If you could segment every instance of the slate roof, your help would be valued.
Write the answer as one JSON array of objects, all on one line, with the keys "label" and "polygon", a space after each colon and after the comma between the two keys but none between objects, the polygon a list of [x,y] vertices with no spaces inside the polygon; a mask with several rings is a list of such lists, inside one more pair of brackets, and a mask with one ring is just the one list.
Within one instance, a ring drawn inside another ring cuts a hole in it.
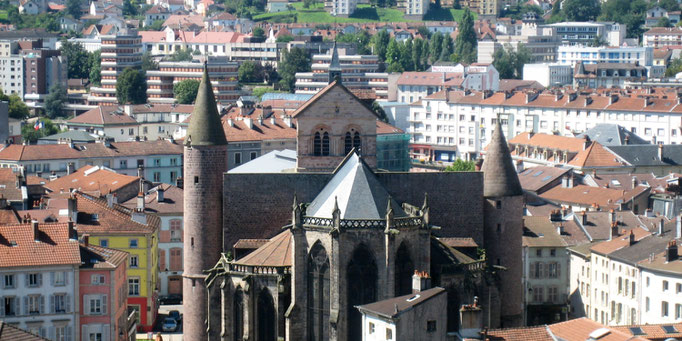
[{"label": "slate roof", "polygon": [[[182,214],[184,211],[184,193],[183,189],[173,185],[167,184],[161,184],[149,190],[145,196],[145,212],[150,213],[154,213],[163,215],[164,213],[175,214]],[[137,197],[134,197],[121,204],[133,210],[137,206]],[[157,199],[159,187],[164,190],[163,199],[160,203]]]},{"label": "slate roof", "polygon": [[245,163],[228,171],[228,173],[280,173],[289,171],[294,172],[296,168],[297,154],[295,150],[284,149],[286,150],[275,150],[265,154],[255,159]]},{"label": "slate roof", "polygon": [[130,116],[119,111],[117,106],[98,106],[98,107],[90,110],[67,121],[67,124],[90,125],[97,125],[101,126],[110,125],[136,125],[137,121]]},{"label": "slate roof", "polygon": [[67,130],[69,131],[48,136],[42,137],[37,140],[42,141],[58,141],[59,139],[66,138],[70,139],[74,142],[82,142],[86,143],[93,142],[97,140],[97,136],[82,130]]},{"label": "slate roof", "polygon": [[192,146],[200,146],[223,145],[227,144],[225,133],[221,127],[221,120],[217,108],[214,95],[207,69],[206,64],[204,64],[203,76],[197,94],[194,109],[192,112],[192,118],[187,131],[186,144]]},{"label": "slate roof", "polygon": [[507,142],[502,131],[500,124],[497,124],[490,141],[481,170],[484,172],[484,197],[498,197],[522,195],[523,191],[511,157]]},{"label": "slate roof", "polygon": [[387,191],[379,181],[371,170],[356,153],[351,153],[337,169],[334,175],[318,195],[310,204],[306,211],[306,215],[311,217],[332,218],[332,214],[337,203],[341,214],[341,219],[385,219],[390,197],[395,217],[406,217],[405,213],[395,200],[391,198]]},{"label": "slate roof", "polygon": [[612,146],[625,145],[626,138],[628,139],[628,143],[637,145],[642,144],[648,144],[650,143],[627,129],[617,124],[611,124],[601,123],[603,124],[598,124],[575,137],[582,138],[588,136],[593,141],[595,141],[605,146]]},{"label": "slate roof", "polygon": [[252,266],[288,267],[292,265],[291,256],[292,240],[291,242],[292,234],[288,229],[274,237],[254,251],[238,260],[234,261],[234,264]]},{"label": "slate roof", "polygon": [[70,239],[68,225],[64,223],[38,224],[39,233],[38,242],[34,239],[32,224],[26,224],[4,225],[0,226],[0,268],[31,266],[41,266],[75,264],[81,264],[78,242],[74,239]]},{"label": "slate roof", "polygon": [[607,148],[626,161],[631,165],[636,166],[654,166],[677,165],[682,165],[682,145],[662,145],[663,151],[662,150],[663,159],[659,158],[659,145],[624,145],[622,146],[612,146]]},{"label": "slate roof", "polygon": [[664,234],[663,236],[655,235],[649,235],[641,239],[636,243],[610,253],[610,258],[634,265],[641,261],[646,260],[653,253],[661,253],[666,249],[668,242],[675,237],[670,233]]},{"label": "slate roof", "polygon": [[0,319],[0,341],[38,341],[49,340],[39,336],[26,331],[4,322]]},{"label": "slate roof", "polygon": [[395,318],[405,312],[410,310],[415,307],[447,292],[444,288],[436,287],[415,293],[396,297],[356,307],[362,312],[368,312],[388,318]]}]

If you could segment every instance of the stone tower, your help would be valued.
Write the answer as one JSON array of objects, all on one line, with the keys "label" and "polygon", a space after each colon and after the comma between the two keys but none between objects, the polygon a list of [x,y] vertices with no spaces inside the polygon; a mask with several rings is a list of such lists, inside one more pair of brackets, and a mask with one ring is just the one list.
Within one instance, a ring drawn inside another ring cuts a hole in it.
[{"label": "stone tower", "polygon": [[328,82],[329,84],[338,79],[339,83],[341,83],[342,73],[342,69],[340,64],[338,52],[336,42],[334,42],[330,64],[328,72],[329,77]]},{"label": "stone tower", "polygon": [[212,268],[219,259],[222,249],[222,190],[223,173],[227,171],[227,142],[223,131],[206,65],[204,64],[203,76],[199,87],[186,138],[184,150],[184,262],[183,285],[184,335],[190,335],[193,340],[208,340],[205,318],[207,310],[207,292],[204,283],[205,276],[203,271]]},{"label": "stone tower", "polygon": [[523,321],[522,293],[523,295],[522,274],[523,192],[516,172],[514,168],[512,158],[498,119],[498,123],[493,133],[482,168],[484,175],[484,245],[489,266],[500,266],[505,268],[496,272],[500,273],[499,293],[501,298],[500,307],[500,321],[489,321],[490,326],[494,328],[501,326],[506,327],[521,326]]}]

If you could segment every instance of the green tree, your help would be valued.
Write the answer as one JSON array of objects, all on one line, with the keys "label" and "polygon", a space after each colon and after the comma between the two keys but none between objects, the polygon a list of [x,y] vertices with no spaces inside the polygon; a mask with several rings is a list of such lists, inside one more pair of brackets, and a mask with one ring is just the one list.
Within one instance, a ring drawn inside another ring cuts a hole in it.
[{"label": "green tree", "polygon": [[439,57],[440,58],[442,47],[443,34],[439,32],[435,32],[431,37],[429,47],[429,51],[430,63],[431,65],[438,61]]},{"label": "green tree", "polygon": [[287,43],[294,40],[294,37],[291,35],[285,34],[287,35],[279,35],[281,36],[277,37],[276,42],[281,43]]},{"label": "green tree", "polygon": [[61,54],[67,58],[67,72],[68,78],[89,78],[89,73],[88,54],[80,43],[73,43],[66,40],[62,40],[61,50]]},{"label": "green tree", "polygon": [[146,74],[146,71],[151,70],[158,70],[159,66],[157,62],[154,59],[149,51],[146,51],[142,56],[142,64],[141,68]]},{"label": "green tree", "polygon": [[682,61],[681,57],[676,59],[672,60],[669,64],[666,70],[665,75],[667,77],[675,77],[676,74],[682,72]]},{"label": "green tree", "polygon": [[473,15],[470,10],[466,8],[459,23],[459,33],[456,39],[454,46],[455,62],[461,62],[469,64],[475,62],[477,59],[477,39],[474,27],[474,22]]},{"label": "green tree", "polygon": [[425,44],[423,39],[418,38],[413,41],[412,47],[412,56],[411,61],[412,59],[413,69],[416,71],[424,71],[423,64],[423,60]]},{"label": "green tree", "polygon": [[79,0],[67,0],[66,3],[66,12],[73,17],[73,18],[78,19],[80,18],[82,14],[81,1]]},{"label": "green tree", "polygon": [[470,172],[475,171],[475,165],[474,161],[466,161],[458,158],[452,165],[447,166],[444,170],[446,172]]},{"label": "green tree", "polygon": [[443,41],[442,45],[441,54],[439,60],[443,61],[447,61],[450,60],[450,56],[454,53],[454,48],[453,41],[450,35],[445,35]]},{"label": "green tree", "polygon": [[515,52],[510,45],[505,46],[505,48],[497,50],[493,56],[494,59],[493,64],[498,71],[501,79],[521,79],[523,75],[523,66],[531,60],[531,51],[522,44],[519,44]]},{"label": "green tree", "polygon": [[252,32],[252,36],[258,38],[263,38],[265,37],[265,33],[263,29],[260,27],[255,27]]},{"label": "green tree", "polygon": [[388,67],[387,66],[386,72],[390,73],[399,72],[397,73],[405,72],[405,70],[400,62],[391,62]]},{"label": "green tree", "polygon": [[461,8],[460,0],[453,0],[453,9],[460,10],[458,9],[462,9]]},{"label": "green tree", "polygon": [[395,39],[391,39],[388,45],[386,52],[386,63],[390,65],[394,63],[396,63],[400,64],[400,59],[401,57],[399,44]]},{"label": "green tree", "polygon": [[399,44],[398,43],[400,55],[399,60],[402,65],[404,70],[409,71],[414,71],[414,64],[412,60],[412,55],[413,43],[411,38]]},{"label": "green tree", "polygon": [[136,3],[135,3],[131,0],[124,0],[123,3],[122,14],[125,16],[136,16],[138,13],[138,7]]},{"label": "green tree", "polygon": [[181,49],[176,49],[176,50],[170,58],[171,61],[179,62],[184,61],[191,61],[193,58],[193,52],[191,48],[179,48]]},{"label": "green tree", "polygon": [[90,83],[94,85],[99,86],[101,82],[101,50],[98,50],[88,55],[88,65],[90,66],[89,79]]},{"label": "green tree", "polygon": [[66,88],[59,84],[55,84],[51,87],[50,87],[48,95],[45,100],[45,112],[49,118],[63,117],[67,115],[64,111],[64,106],[68,101]]},{"label": "green tree", "polygon": [[35,143],[39,138],[56,134],[60,132],[59,128],[48,118],[39,118],[40,122],[42,122],[43,127],[39,129],[35,129],[35,124],[24,124],[21,129],[22,135],[22,139],[30,143]]},{"label": "green tree", "polygon": [[388,116],[387,115],[383,108],[378,102],[374,101],[372,104],[372,110],[378,115],[380,120],[387,123],[389,122]]},{"label": "green tree", "polygon": [[605,21],[614,21],[626,25],[627,29],[627,37],[640,39],[644,31],[643,25],[644,24],[649,3],[643,0],[608,0],[602,5],[601,14],[598,19]]},{"label": "green tree", "polygon": [[280,64],[279,65],[279,73],[280,79],[279,83],[282,89],[293,92],[295,88],[295,74],[298,72],[309,72],[311,69],[311,61],[308,55],[304,49],[296,47],[289,50],[283,50]]},{"label": "green tree", "polygon": [[657,5],[663,8],[667,11],[669,12],[674,11],[678,11],[680,10],[680,6],[677,0],[659,0]]},{"label": "green tree", "polygon": [[6,95],[0,88],[0,101],[8,101],[8,111],[9,117],[20,119],[26,119],[29,115],[29,109],[19,96],[16,94]]},{"label": "green tree", "polygon": [[315,0],[304,0],[303,2],[303,6],[306,10],[307,9],[314,6],[316,2]]},{"label": "green tree", "polygon": [[673,26],[670,21],[669,18],[665,17],[661,17],[657,22],[655,26],[656,27],[671,27]]},{"label": "green tree", "polygon": [[260,63],[257,63],[249,61],[245,61],[239,66],[238,73],[239,83],[248,83],[263,82],[263,69]]},{"label": "green tree", "polygon": [[424,39],[428,39],[431,35],[431,33],[426,26],[419,26],[418,28],[418,32],[421,36]]},{"label": "green tree", "polygon": [[144,73],[140,71],[131,68],[127,68],[117,77],[116,92],[117,101],[121,104],[141,104],[146,103],[147,99],[146,91],[147,89]]},{"label": "green tree", "polygon": [[157,20],[156,19],[153,23],[145,27],[146,30],[153,31],[160,31],[164,28],[163,24],[165,21],[161,19]]},{"label": "green tree", "polygon": [[343,34],[337,35],[336,40],[338,42],[347,43],[351,43],[355,45],[357,50],[357,54],[364,55],[372,54],[369,46],[371,36],[364,30],[356,33],[347,34]]},{"label": "green tree", "polygon": [[376,33],[371,39],[372,44],[374,48],[374,52],[382,62],[386,60],[386,54],[389,43],[391,39],[389,34],[386,29],[382,29],[382,30]]},{"label": "green tree", "polygon": [[564,14],[566,19],[570,21],[577,21],[581,22],[594,21],[599,15],[601,9],[600,8],[598,0],[564,0],[562,10]]},{"label": "green tree", "polygon": [[187,79],[174,84],[173,88],[174,96],[176,100],[179,104],[191,104],[195,101],[200,83],[199,81],[191,79]]}]

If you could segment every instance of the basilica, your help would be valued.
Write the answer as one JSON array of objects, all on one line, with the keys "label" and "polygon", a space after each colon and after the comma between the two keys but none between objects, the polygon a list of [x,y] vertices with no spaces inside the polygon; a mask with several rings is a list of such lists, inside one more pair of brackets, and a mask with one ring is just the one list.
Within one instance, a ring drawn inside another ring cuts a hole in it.
[{"label": "basilica", "polygon": [[[362,317],[358,306],[412,293],[412,277],[415,272],[431,277],[431,284],[447,290],[447,332],[457,332],[459,327],[459,308],[479,297],[486,327],[517,326],[522,322],[521,246],[523,201],[521,189],[501,126],[497,125],[480,172],[422,173],[387,172],[376,168],[376,114],[336,78],[289,117],[296,122],[298,144],[296,172],[257,174],[234,174],[226,172],[226,141],[208,77],[205,72],[191,119],[185,146],[185,207],[183,296],[185,312],[184,331],[187,338],[201,340],[362,340]],[[233,248],[236,243],[256,239],[267,240],[250,253],[236,257]],[[447,240],[465,240],[475,246],[472,250],[459,249]]]}]

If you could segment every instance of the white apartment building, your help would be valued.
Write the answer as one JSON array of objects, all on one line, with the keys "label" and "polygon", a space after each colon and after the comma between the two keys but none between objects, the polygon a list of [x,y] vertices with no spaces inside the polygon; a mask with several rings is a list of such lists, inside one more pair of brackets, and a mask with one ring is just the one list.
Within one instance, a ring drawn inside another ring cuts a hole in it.
[{"label": "white apartment building", "polygon": [[557,63],[567,65],[575,66],[576,63],[581,61],[585,64],[604,63],[638,63],[642,66],[653,66],[653,48],[649,47],[593,47],[587,46],[575,45],[573,46],[559,46],[557,54]]},{"label": "white apartment building", "polygon": [[648,31],[643,34],[643,46],[647,47],[660,48],[666,47],[673,48],[679,48],[682,44],[682,28],[676,27],[669,28],[661,27],[654,27]]},{"label": "white apartment building", "polygon": [[466,89],[473,90],[488,90],[497,91],[499,88],[499,73],[492,64],[479,63],[475,63],[468,66],[460,64],[453,66],[440,66],[436,65],[431,67],[430,71],[424,72],[403,72],[398,79],[397,83],[397,101],[404,103],[412,103],[439,91],[446,90]]},{"label": "white apartment building", "polygon": [[402,4],[404,8],[405,15],[414,20],[421,20],[426,13],[427,13],[429,9],[430,1],[428,0],[405,0]]},{"label": "white apartment building", "polygon": [[13,56],[0,57],[0,87],[6,95],[16,94],[23,99],[24,93],[24,61],[22,56],[15,55]]},{"label": "white apartment building", "polygon": [[556,57],[557,49],[561,44],[561,38],[557,34],[555,28],[546,26],[539,26],[533,23],[523,23],[521,28],[509,34],[498,34],[494,41],[490,40],[485,40],[479,41],[477,52],[479,63],[492,63],[495,52],[501,49],[517,51],[519,45],[522,45],[531,52],[531,61],[536,63],[551,62],[555,61]]},{"label": "white apartment building", "polygon": [[[596,94],[582,95],[558,92],[541,94],[530,92],[505,93],[457,91],[440,91],[412,104],[410,111],[408,132],[412,135],[411,144],[419,146],[413,152],[415,157],[426,157],[436,160],[447,160],[455,152],[457,157],[469,160],[475,160],[489,141],[498,113],[502,121],[505,136],[512,137],[526,131],[571,136],[591,128],[600,123],[611,123],[617,121],[621,125],[649,141],[666,144],[682,144],[682,135],[679,128],[682,117],[682,106],[672,94],[665,99],[660,98],[645,98],[613,94],[609,96]],[[438,151],[447,150],[444,156]]]},{"label": "white apartment building", "polygon": [[523,80],[534,80],[546,87],[569,85],[573,83],[573,69],[570,65],[566,65],[557,63],[539,63],[535,64],[525,64],[523,70]]},{"label": "white apartment building", "polygon": [[626,36],[626,25],[613,22],[563,22],[548,25],[547,26],[555,28],[557,35],[561,37],[562,43],[570,45],[588,45],[592,43],[597,39],[605,43],[609,46],[621,46]]},{"label": "white apartment building", "polygon": [[347,17],[354,13],[356,9],[358,1],[356,0],[330,0],[325,2],[325,8],[331,15],[336,16]]}]

